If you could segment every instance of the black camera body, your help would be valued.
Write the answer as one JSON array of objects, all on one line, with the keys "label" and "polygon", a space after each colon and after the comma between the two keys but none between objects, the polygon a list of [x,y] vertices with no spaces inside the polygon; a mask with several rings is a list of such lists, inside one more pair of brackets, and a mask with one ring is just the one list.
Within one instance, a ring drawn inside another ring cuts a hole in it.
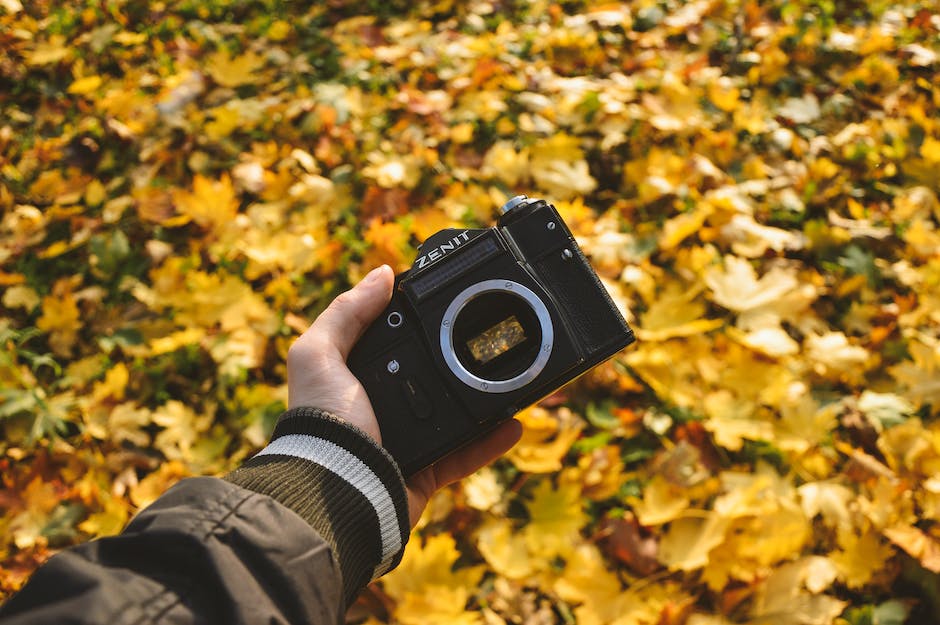
[{"label": "black camera body", "polygon": [[581,251],[555,207],[545,201],[518,196],[506,204],[495,228],[462,230],[440,230],[421,245],[413,268],[397,276],[390,304],[361,337],[347,363],[366,389],[378,419],[384,447],[393,455],[407,478],[501,423],[634,342],[634,335]]}]

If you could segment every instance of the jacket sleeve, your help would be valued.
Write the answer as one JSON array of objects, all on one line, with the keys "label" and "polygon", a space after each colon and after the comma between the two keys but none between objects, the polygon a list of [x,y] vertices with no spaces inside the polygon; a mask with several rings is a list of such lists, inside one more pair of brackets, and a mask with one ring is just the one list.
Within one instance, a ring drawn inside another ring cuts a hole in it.
[{"label": "jacket sleeve", "polygon": [[223,479],[203,477],[183,480],[135,517],[122,534],[93,541],[64,551],[39,568],[23,589],[0,608],[0,624],[63,623],[305,623],[330,625],[343,622],[346,607],[369,581],[395,566],[400,560],[409,529],[406,491],[400,472],[391,457],[365,434],[323,412],[302,407],[283,414],[267,447]]}]

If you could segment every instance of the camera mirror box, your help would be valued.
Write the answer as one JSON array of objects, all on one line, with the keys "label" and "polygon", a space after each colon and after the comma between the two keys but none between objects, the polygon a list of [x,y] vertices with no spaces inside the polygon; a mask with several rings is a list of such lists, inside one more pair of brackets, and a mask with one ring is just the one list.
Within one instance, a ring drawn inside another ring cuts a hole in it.
[{"label": "camera mirror box", "polygon": [[545,201],[518,195],[505,204],[495,228],[439,231],[424,242],[411,269],[397,276],[391,303],[361,337],[350,356],[348,365],[366,389],[379,421],[384,447],[393,455],[407,478],[481,435],[617,353],[636,339],[553,205]]}]

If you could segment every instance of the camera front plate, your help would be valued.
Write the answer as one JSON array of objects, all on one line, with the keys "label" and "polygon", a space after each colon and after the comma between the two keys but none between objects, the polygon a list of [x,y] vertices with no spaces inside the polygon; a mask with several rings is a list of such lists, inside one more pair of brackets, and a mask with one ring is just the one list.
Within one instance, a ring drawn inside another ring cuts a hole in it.
[{"label": "camera front plate", "polygon": [[[537,294],[527,287],[515,281],[504,279],[492,279],[479,282],[464,289],[451,302],[445,312],[440,325],[440,346],[443,359],[456,378],[474,390],[490,393],[505,393],[517,390],[535,380],[545,367],[551,355],[554,341],[554,327],[548,308]],[[509,379],[501,380],[486,379],[470,371],[461,361],[459,357],[454,335],[458,317],[463,309],[473,300],[490,293],[501,293],[510,295],[522,300],[530,307],[538,322],[540,333],[540,345],[534,359],[523,372]]]}]

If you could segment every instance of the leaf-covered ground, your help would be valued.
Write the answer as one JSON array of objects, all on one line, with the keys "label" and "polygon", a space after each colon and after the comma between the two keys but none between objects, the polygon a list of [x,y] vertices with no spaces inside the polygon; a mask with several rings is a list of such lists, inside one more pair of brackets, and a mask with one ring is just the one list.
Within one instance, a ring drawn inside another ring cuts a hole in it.
[{"label": "leaf-covered ground", "polygon": [[525,439],[507,458],[436,497],[415,534],[401,567],[367,592],[349,618],[407,625],[451,624],[724,625],[731,623],[787,625],[931,623],[940,611],[940,406],[940,19],[935,2],[735,1],[532,2],[195,0],[0,0],[0,468],[0,597],[17,589],[37,565],[61,547],[118,531],[131,515],[183,476],[226,472],[263,444],[285,399],[285,349],[325,304],[378,263],[407,268],[417,243],[441,227],[491,225],[496,207],[518,192],[553,200],[636,329],[640,341],[607,364],[522,415]]}]

